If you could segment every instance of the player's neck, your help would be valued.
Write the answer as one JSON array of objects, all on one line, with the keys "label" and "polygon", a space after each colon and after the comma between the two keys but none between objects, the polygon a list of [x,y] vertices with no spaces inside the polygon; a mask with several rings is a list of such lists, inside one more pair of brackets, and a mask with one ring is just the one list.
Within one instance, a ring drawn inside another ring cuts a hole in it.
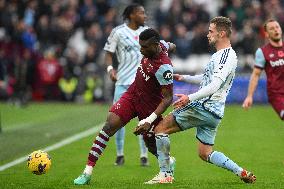
[{"label": "player's neck", "polygon": [[277,42],[269,39],[269,43],[274,47],[282,47],[283,45],[283,44],[282,40],[280,40]]},{"label": "player's neck", "polygon": [[127,25],[130,29],[135,30],[136,30],[140,27],[135,23],[133,22],[129,22]]},{"label": "player's neck", "polygon": [[216,43],[215,47],[218,52],[219,50],[231,47],[231,44],[229,40],[222,40],[224,41],[220,41],[219,43]]}]

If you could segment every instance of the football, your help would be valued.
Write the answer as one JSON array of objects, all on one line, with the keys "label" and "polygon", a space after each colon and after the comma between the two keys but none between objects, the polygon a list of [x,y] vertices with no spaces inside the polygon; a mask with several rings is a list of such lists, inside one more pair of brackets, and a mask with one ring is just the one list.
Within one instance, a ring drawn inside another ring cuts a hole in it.
[{"label": "football", "polygon": [[33,152],[28,156],[27,165],[29,170],[33,173],[37,175],[41,175],[46,173],[50,168],[51,164],[51,159],[49,155],[45,152],[41,150],[38,150]]}]

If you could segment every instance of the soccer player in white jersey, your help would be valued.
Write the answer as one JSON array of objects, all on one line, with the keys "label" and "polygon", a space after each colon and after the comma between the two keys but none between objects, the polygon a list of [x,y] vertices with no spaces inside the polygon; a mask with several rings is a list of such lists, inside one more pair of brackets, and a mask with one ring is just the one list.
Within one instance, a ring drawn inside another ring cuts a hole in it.
[{"label": "soccer player in white jersey", "polygon": [[[168,183],[172,183],[173,177],[169,167],[170,134],[186,130],[195,127],[196,129],[196,137],[198,140],[198,149],[199,157],[205,161],[226,169],[232,172],[241,178],[244,182],[249,183],[255,182],[256,178],[254,174],[242,168],[221,152],[213,150],[214,141],[219,123],[223,117],[225,105],[225,101],[231,87],[235,74],[235,70],[237,66],[237,57],[235,51],[231,48],[230,37],[232,25],[230,19],[223,17],[215,17],[210,22],[208,37],[209,45],[213,46],[217,52],[213,54],[203,74],[194,76],[184,75],[175,75],[176,80],[191,82],[196,83],[200,83],[200,89],[195,93],[189,95],[179,94],[175,95],[180,98],[173,103],[175,110],[164,118],[155,129],[156,142],[160,172],[152,179],[144,184]],[[135,132],[142,133],[147,129],[147,124],[137,127]]]},{"label": "soccer player in white jersey", "polygon": [[[104,48],[106,52],[105,58],[105,62],[107,65],[107,71],[112,81],[116,82],[115,85],[115,89],[113,103],[115,103],[119,100],[122,95],[134,81],[137,69],[143,54],[140,53],[139,34],[143,31],[148,28],[144,24],[146,17],[144,7],[138,4],[131,4],[125,8],[123,14],[123,18],[126,22],[114,28],[108,38]],[[117,154],[115,165],[123,165],[125,160],[124,157],[124,148],[125,128],[123,127],[116,133],[115,138]],[[147,149],[143,140],[143,136],[139,135],[140,155],[140,160],[141,166],[148,166],[148,158]],[[112,67],[113,61],[113,57],[114,53],[116,55],[118,62],[118,69],[116,70]]]}]

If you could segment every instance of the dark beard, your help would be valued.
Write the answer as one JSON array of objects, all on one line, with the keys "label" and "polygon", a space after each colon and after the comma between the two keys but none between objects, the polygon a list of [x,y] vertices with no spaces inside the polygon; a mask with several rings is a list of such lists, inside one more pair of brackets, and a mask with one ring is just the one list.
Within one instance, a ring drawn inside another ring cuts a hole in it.
[{"label": "dark beard", "polygon": [[275,39],[271,38],[272,41],[274,42],[278,42],[282,39],[280,38],[277,39],[273,38]]},{"label": "dark beard", "polygon": [[214,52],[212,53],[216,52],[215,44],[208,44],[208,51],[210,52]]}]

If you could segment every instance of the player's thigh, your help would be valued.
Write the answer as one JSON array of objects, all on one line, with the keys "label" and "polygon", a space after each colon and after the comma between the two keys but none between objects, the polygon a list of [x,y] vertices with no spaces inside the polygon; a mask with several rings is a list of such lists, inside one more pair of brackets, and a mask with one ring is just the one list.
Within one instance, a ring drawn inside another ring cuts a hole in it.
[{"label": "player's thigh", "polygon": [[200,125],[196,128],[196,138],[202,143],[206,145],[214,145],[216,135],[218,127],[218,126],[221,120],[215,117],[209,112],[203,112],[201,113],[205,113],[205,114]]},{"label": "player's thigh", "polygon": [[194,107],[192,104],[188,104],[188,105],[182,108],[174,110],[172,113],[174,117],[174,119],[181,131],[182,130],[186,130],[195,127],[199,127],[197,126],[203,125],[203,119],[204,119],[203,115],[199,113],[199,109],[198,107]]},{"label": "player's thigh", "polygon": [[202,105],[195,104],[190,104],[179,110],[174,110],[173,114],[177,123],[181,129],[182,130],[190,129],[191,128],[195,127],[197,128],[196,137],[198,140],[205,144],[212,145],[214,144],[214,142],[217,130],[217,127],[220,121],[220,120],[215,117],[209,112],[202,107]]},{"label": "player's thigh", "polygon": [[275,97],[271,97],[270,96],[269,101],[271,104],[273,108],[277,113],[282,120],[284,120],[284,96],[273,96]]},{"label": "player's thigh", "polygon": [[171,134],[177,132],[181,130],[178,125],[174,118],[173,114],[171,113],[169,114],[168,114],[165,118],[161,120],[157,126],[155,128],[155,132],[156,134],[159,133]]},{"label": "player's thigh", "polygon": [[135,117],[136,117],[136,112],[135,108],[131,99],[132,98],[126,95],[128,94],[126,94],[122,96],[116,103],[112,105],[109,111],[117,115],[121,120],[124,126],[125,125],[129,122],[129,121]]}]

